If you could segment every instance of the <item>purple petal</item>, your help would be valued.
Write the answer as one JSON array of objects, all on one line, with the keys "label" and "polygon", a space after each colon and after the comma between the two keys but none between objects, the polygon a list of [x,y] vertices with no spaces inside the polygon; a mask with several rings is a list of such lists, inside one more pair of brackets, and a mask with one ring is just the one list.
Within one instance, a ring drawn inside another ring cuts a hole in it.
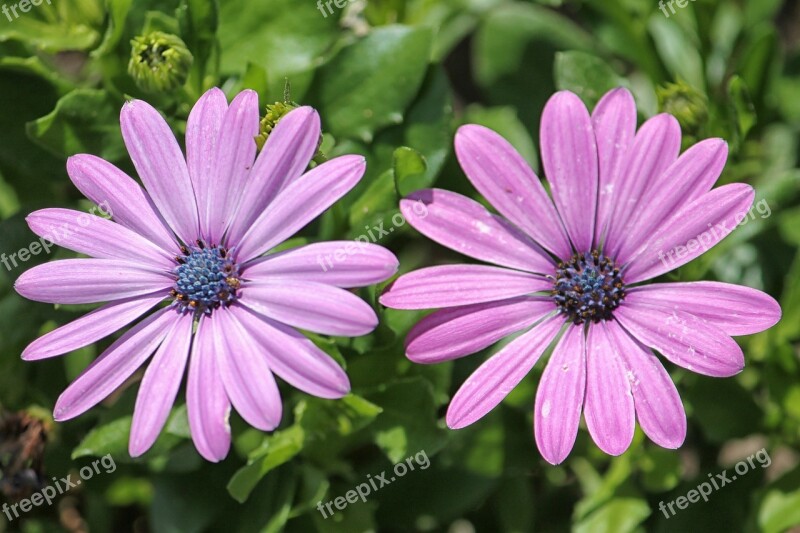
[{"label": "purple petal", "polygon": [[319,116],[314,109],[305,106],[293,110],[281,118],[269,136],[248,177],[240,204],[228,232],[228,241],[234,243],[239,242],[245,233],[281,190],[301,176],[308,166],[317,149],[321,131]]},{"label": "purple petal", "polygon": [[728,335],[749,335],[763,331],[775,325],[781,319],[781,308],[777,301],[762,291],[743,286],[717,282],[704,281],[688,283],[664,283],[634,288],[626,296],[625,303],[637,304],[641,303],[661,308],[668,312],[675,311],[694,315],[717,327]]},{"label": "purple petal", "polygon": [[280,424],[282,413],[282,404],[277,385],[262,349],[248,331],[227,311],[215,314],[211,321],[217,342],[223,343],[223,355],[219,360],[220,373],[226,391],[234,408],[250,425],[263,431],[272,431]]},{"label": "purple petal", "polygon": [[635,214],[641,211],[642,200],[649,185],[659,179],[665,170],[677,159],[681,144],[681,133],[679,124],[673,116],[666,114],[660,114],[646,121],[636,134],[633,145],[626,155],[626,161],[620,178],[614,186],[614,196],[607,217],[608,225],[605,244],[607,255],[615,257],[620,245],[632,226],[636,225],[638,218]]},{"label": "purple petal", "polygon": [[623,273],[626,283],[633,283],[653,278],[682,266],[714,246],[732,231],[741,220],[740,215],[746,215],[754,200],[754,190],[747,184],[734,183],[715,189],[683,207],[666,223],[659,230],[634,258]]},{"label": "purple petal", "polygon": [[483,265],[445,265],[425,268],[403,275],[393,282],[380,297],[380,304],[395,309],[431,309],[445,307],[453,307],[502,300],[552,289],[552,282],[545,278],[524,272]]},{"label": "purple petal", "polygon": [[342,156],[321,164],[287,186],[274,200],[252,225],[242,239],[237,248],[238,262],[245,262],[264,253],[293,235],[326,210],[356,185],[365,172],[366,162],[362,156]]},{"label": "purple petal", "polygon": [[193,321],[192,315],[181,315],[168,330],[165,338],[145,372],[137,396],[133,417],[129,445],[129,452],[132,457],[141,456],[154,444],[167,420],[181,384],[191,348]]},{"label": "purple petal", "polygon": [[171,270],[175,264],[171,255],[146,238],[120,224],[95,215],[67,209],[43,209],[32,213],[25,219],[33,232],[48,241],[57,245],[92,257],[104,259],[118,259],[141,263],[160,270]]},{"label": "purple petal", "polygon": [[594,233],[598,186],[598,153],[590,116],[579,96],[567,91],[561,91],[552,96],[545,107],[542,115],[540,137],[543,167],[552,192],[556,207],[577,250],[586,251],[591,250]]},{"label": "purple petal", "polygon": [[625,161],[635,136],[637,121],[637,110],[632,94],[626,88],[617,88],[606,93],[597,104],[591,116],[598,151],[599,173],[598,205],[597,209],[595,233],[595,243],[602,243],[609,218],[619,194],[618,188]]},{"label": "purple petal", "polygon": [[497,406],[521,381],[530,371],[547,348],[563,325],[563,320],[552,318],[539,324],[510,343],[483,363],[464,383],[453,398],[447,411],[446,420],[448,426],[453,429],[459,429],[471,425]]},{"label": "purple petal", "polygon": [[622,236],[617,258],[620,264],[627,262],[631,257],[661,225],[667,222],[680,207],[708,192],[720,176],[727,159],[727,145],[722,139],[707,139],[691,147],[656,180],[646,189],[647,207],[630,225],[626,234]]},{"label": "purple petal", "polygon": [[564,461],[572,449],[576,440],[584,398],[586,383],[586,344],[582,327],[570,325],[556,346],[544,371],[536,394],[534,418],[534,430],[536,443],[544,459],[555,465]]},{"label": "purple petal", "polygon": [[350,390],[349,379],[343,369],[328,355],[307,338],[293,329],[243,307],[233,306],[229,310],[260,346],[272,371],[291,385],[307,393],[321,398],[336,399],[345,396]]},{"label": "purple petal", "polygon": [[199,222],[196,201],[186,162],[176,139],[169,126],[156,109],[144,101],[134,100],[123,105],[120,119],[123,138],[132,161],[142,181],[164,219],[181,239],[187,243],[193,242],[199,236]]},{"label": "purple petal", "polygon": [[219,462],[227,456],[231,443],[229,419],[231,406],[221,378],[219,361],[224,355],[224,348],[220,348],[218,340],[208,318],[201,318],[194,339],[189,366],[186,396],[187,400],[187,411],[192,439],[200,455],[212,462]]},{"label": "purple petal", "polygon": [[632,443],[635,427],[635,415],[634,402],[626,369],[616,345],[610,339],[604,323],[590,324],[587,341],[587,359],[586,392],[584,414],[588,430],[598,447],[606,453],[615,456],[624,453]]},{"label": "purple petal", "polygon": [[423,364],[432,364],[457,358],[477,352],[493,344],[506,336],[531,326],[555,310],[552,300],[522,297],[502,301],[477,304],[441,310],[425,317],[412,328],[406,339],[406,355],[412,361]]},{"label": "purple petal", "polygon": [[744,358],[742,350],[732,338],[712,324],[700,318],[682,311],[662,309],[643,304],[632,303],[626,300],[615,312],[615,317],[626,330],[642,343],[656,350],[673,363],[694,372],[715,377],[727,377],[739,373],[744,367]]},{"label": "purple petal", "polygon": [[178,246],[171,231],[155,207],[147,192],[130,177],[112,164],[92,155],[82,154],[70,157],[67,162],[67,171],[72,181],[82,194],[99,206],[117,222],[147,238],[166,250],[178,250]]},{"label": "purple petal", "polygon": [[399,264],[394,254],[382,246],[358,241],[332,241],[312,244],[272,254],[243,266],[243,278],[250,280],[265,278],[282,279],[286,278],[323,283],[345,288],[369,286],[387,280],[397,272]]},{"label": "purple petal", "polygon": [[461,127],[456,134],[455,143],[456,154],[463,170],[476,188],[501,214],[529,235],[546,249],[561,257],[569,257],[572,253],[569,241],[559,216],[539,179],[510,143],[494,131],[479,125],[467,125]]},{"label": "purple petal", "polygon": [[107,397],[124,383],[152,354],[159,346],[173,325],[180,317],[174,310],[167,308],[157,312],[129,330],[99,357],[76,379],[71,383],[58,399],[54,408],[54,420],[65,421],[81,415]]},{"label": "purple petal", "polygon": [[228,225],[237,213],[237,208],[250,171],[255,161],[257,149],[255,139],[259,131],[259,121],[258,96],[255,91],[246,90],[239,93],[232,102],[225,115],[216,149],[216,156],[213,163],[212,180],[209,185],[206,217],[208,224],[204,238],[213,243],[219,243]]},{"label": "purple petal", "polygon": [[676,449],[681,446],[686,436],[687,426],[685,412],[675,385],[659,360],[653,353],[634,339],[620,326],[614,321],[605,322],[607,335],[616,348],[617,352],[623,359],[627,369],[637,417],[644,433],[655,443],[665,448]]},{"label": "purple petal", "polygon": [[217,155],[217,149],[224,119],[228,106],[227,100],[224,93],[218,88],[214,87],[206,92],[196,103],[189,115],[186,127],[186,155],[188,169],[197,201],[201,230],[201,234],[206,235],[209,222],[208,220],[210,199],[210,194],[215,176],[214,172],[216,167]]},{"label": "purple petal", "polygon": [[319,283],[288,279],[266,280],[248,284],[244,290],[241,302],[245,305],[268,317],[291,326],[327,335],[346,336],[358,336],[367,334],[374,330],[378,323],[378,318],[373,309],[356,295],[344,289]]},{"label": "purple petal", "polygon": [[44,359],[64,354],[84,347],[108,336],[131,323],[165,299],[167,292],[163,291],[154,295],[149,295],[110,303],[46,334],[32,342],[23,352],[22,359],[29,361]]},{"label": "purple petal", "polygon": [[175,279],[164,273],[160,273],[128,261],[101,259],[66,259],[43,264],[24,272],[16,281],[15,288],[19,294],[31,300],[48,303],[71,304],[79,304],[105,302],[140,296],[168,289],[173,285]]},{"label": "purple petal", "polygon": [[469,257],[506,267],[541,273],[553,273],[554,264],[547,254],[527,236],[504,219],[491,213],[477,202],[459,194],[439,189],[430,189],[415,192],[400,202],[401,211],[410,225],[429,238],[440,244]]}]

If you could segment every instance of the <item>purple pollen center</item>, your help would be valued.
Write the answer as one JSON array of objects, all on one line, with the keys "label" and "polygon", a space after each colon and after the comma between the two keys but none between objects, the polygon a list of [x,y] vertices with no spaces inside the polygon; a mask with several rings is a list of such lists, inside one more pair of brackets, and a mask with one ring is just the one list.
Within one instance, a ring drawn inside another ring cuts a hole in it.
[{"label": "purple pollen center", "polygon": [[560,312],[565,314],[575,325],[590,321],[596,322],[613,319],[613,310],[617,308],[625,297],[625,285],[613,261],[595,250],[584,254],[576,254],[568,261],[559,263],[556,273],[554,287],[551,294]]},{"label": "purple pollen center", "polygon": [[176,279],[172,292],[175,304],[182,313],[188,312],[209,314],[222,305],[229,305],[236,300],[241,284],[239,277],[239,269],[225,248],[214,246],[207,246],[199,240],[196,247],[189,248],[183,247],[181,256],[175,257],[179,265],[174,272]]}]

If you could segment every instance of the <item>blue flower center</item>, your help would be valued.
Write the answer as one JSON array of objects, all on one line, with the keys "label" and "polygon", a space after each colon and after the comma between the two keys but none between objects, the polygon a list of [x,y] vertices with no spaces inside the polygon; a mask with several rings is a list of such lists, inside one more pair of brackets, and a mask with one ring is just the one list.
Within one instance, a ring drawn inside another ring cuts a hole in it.
[{"label": "blue flower center", "polygon": [[207,246],[201,241],[197,241],[197,247],[187,248],[182,246],[183,255],[175,258],[179,265],[175,271],[176,282],[171,293],[180,312],[187,312],[211,314],[217,307],[230,305],[236,298],[241,285],[238,266],[234,262],[225,248],[214,246]]},{"label": "blue flower center", "polygon": [[613,318],[613,310],[617,308],[625,297],[625,285],[613,261],[595,250],[584,254],[576,254],[568,262],[560,262],[557,268],[552,296],[560,312],[576,325],[591,321],[596,322]]}]

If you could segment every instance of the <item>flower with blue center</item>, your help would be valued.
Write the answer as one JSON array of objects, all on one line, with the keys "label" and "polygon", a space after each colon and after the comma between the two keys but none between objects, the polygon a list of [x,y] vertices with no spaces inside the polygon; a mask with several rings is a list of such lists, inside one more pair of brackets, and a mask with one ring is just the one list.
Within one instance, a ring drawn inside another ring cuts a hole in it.
[{"label": "flower with blue center", "polygon": [[[340,156],[306,171],[320,140],[320,120],[314,109],[299,106],[281,118],[258,153],[259,109],[256,92],[241,91],[229,105],[221,90],[210,89],[193,107],[186,125],[186,157],[165,120],[150,104],[135,100],[122,107],[122,135],[144,188],[115,166],[93,155],[77,155],[68,159],[67,170],[75,186],[92,201],[108,207],[113,220],[64,209],[44,209],[26,218],[33,232],[89,258],[60,260],[34,267],[21,275],[14,287],[23,296],[36,301],[61,304],[107,303],[94,311],[35,340],[23,353],[24,360],[38,360],[65,354],[94,343],[136,322],[66,389],[55,404],[54,417],[61,422],[83,414],[125,383],[152,356],[138,391],[128,450],[137,457],[151,447],[166,422],[188,365],[186,396],[190,431],[198,452],[212,462],[226,457],[230,446],[229,414],[233,407],[252,426],[269,432],[281,423],[282,404],[274,374],[306,393],[325,398],[340,398],[350,391],[349,379],[341,367],[295,328],[335,336],[359,336],[371,332],[379,322],[372,308],[348,289],[376,284],[391,277],[399,266],[394,254],[375,244],[359,244],[359,251],[331,269],[321,268],[317,259],[353,245],[348,242],[315,243],[277,252],[269,252],[311,222],[357,184],[366,169],[362,156]],[[53,232],[66,224],[70,232]]]}]

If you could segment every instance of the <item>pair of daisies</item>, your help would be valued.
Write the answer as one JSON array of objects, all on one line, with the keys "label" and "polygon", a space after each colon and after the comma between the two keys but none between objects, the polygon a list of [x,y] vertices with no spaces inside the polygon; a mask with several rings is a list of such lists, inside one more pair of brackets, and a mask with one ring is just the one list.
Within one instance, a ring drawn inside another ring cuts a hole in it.
[{"label": "pair of daisies", "polygon": [[[537,389],[534,418],[535,440],[545,460],[560,464],[573,448],[582,412],[590,435],[602,450],[616,456],[630,446],[636,419],[649,438],[665,448],[680,447],[686,435],[685,413],[675,386],[653,350],[675,364],[707,376],[732,376],[744,367],[743,351],[730,336],[752,334],[772,326],[780,318],[780,306],[766,294],[746,287],[714,282],[643,284],[690,261],[724,237],[751,206],[755,194],[749,185],[732,184],[712,189],[726,162],[727,145],[720,139],[706,139],[680,154],[681,133],[676,119],[662,113],[638,128],[635,104],[627,89],[608,92],[591,114],[575,94],[560,91],[546,104],[541,123],[542,162],[552,195],[511,145],[494,131],[473,124],[460,128],[455,138],[456,155],[467,177],[499,214],[492,213],[470,198],[441,189],[421,190],[400,202],[409,223],[425,236],[482,264],[450,264],[424,268],[395,279],[379,300],[394,309],[440,309],[422,319],[407,336],[406,351],[410,360],[428,365],[473,354],[510,335],[520,333],[474,372],[451,400],[446,419],[451,429],[471,425],[500,403],[552,346],[552,352]],[[90,154],[70,157],[66,168],[75,186],[94,203],[108,205],[114,221],[95,216],[72,232],[56,233],[51,229],[88,215],[65,209],[44,209],[26,219],[34,232],[89,258],[53,261],[26,271],[16,282],[16,291],[34,301],[62,304],[107,303],[92,312],[35,340],[22,354],[25,361],[54,357],[87,346],[135,323],[62,393],[53,411],[60,422],[81,415],[119,388],[149,359],[136,399],[129,449],[134,457],[148,451],[163,428],[188,366],[186,400],[192,438],[199,453],[211,462],[223,459],[230,449],[229,415],[232,407],[255,428],[270,432],[281,423],[282,403],[274,375],[310,395],[338,399],[351,390],[346,372],[297,329],[340,337],[369,334],[379,322],[375,310],[348,290],[386,281],[399,269],[396,257],[383,247],[369,243],[330,270],[320,268],[316,258],[343,249],[347,242],[315,243],[276,253],[269,252],[324,212],[357,184],[366,170],[363,156],[341,156],[306,171],[320,138],[320,120],[313,108],[299,107],[280,120],[259,154],[254,140],[260,128],[257,94],[244,90],[229,104],[220,89],[211,89],[196,103],[187,121],[185,156],[164,118],[144,101],[127,102],[120,113],[123,138],[143,186],[111,164]],[[703,247],[685,245],[717,227]],[[427,205],[426,218],[411,216],[417,201]]]}]

